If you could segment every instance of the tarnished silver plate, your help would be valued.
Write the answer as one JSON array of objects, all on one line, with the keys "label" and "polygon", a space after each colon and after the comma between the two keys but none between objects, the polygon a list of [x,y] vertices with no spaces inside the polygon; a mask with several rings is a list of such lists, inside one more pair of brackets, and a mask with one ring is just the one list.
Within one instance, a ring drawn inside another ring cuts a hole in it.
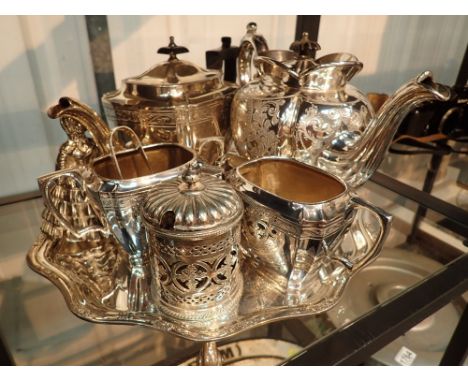
[{"label": "tarnished silver plate", "polygon": [[[80,253],[79,257],[69,252],[65,253],[61,252],[59,243],[41,235],[28,253],[27,258],[29,266],[55,284],[62,292],[70,310],[77,316],[85,320],[98,323],[138,325],[169,333],[195,341],[212,341],[232,336],[241,332],[266,323],[288,318],[317,314],[327,311],[337,304],[350,278],[354,273],[339,261],[334,260],[324,263],[319,277],[315,277],[309,281],[306,298],[299,305],[289,305],[281,288],[259,267],[247,259],[242,263],[243,289],[235,314],[220,319],[200,321],[190,321],[176,320],[164,315],[156,306],[150,306],[147,311],[141,312],[130,311],[127,306],[128,281],[130,273],[126,261],[121,259],[110,265],[102,258],[93,261],[92,249],[76,248]],[[332,257],[347,258],[353,263],[357,263],[371,251],[375,250],[382,232],[377,215],[367,210],[360,211],[343,241]]]}]

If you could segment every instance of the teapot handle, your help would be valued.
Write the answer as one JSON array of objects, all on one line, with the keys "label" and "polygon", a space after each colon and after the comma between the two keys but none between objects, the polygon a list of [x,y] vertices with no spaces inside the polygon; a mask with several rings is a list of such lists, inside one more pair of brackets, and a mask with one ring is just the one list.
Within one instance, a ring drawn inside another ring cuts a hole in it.
[{"label": "teapot handle", "polygon": [[246,84],[253,80],[253,59],[260,54],[269,50],[267,42],[263,36],[256,33],[257,27],[256,23],[249,23],[247,26],[247,32],[241,40],[238,61],[238,70],[239,82],[241,86]]},{"label": "teapot handle", "polygon": [[[85,185],[82,175],[78,171],[72,170],[61,170],[38,178],[38,182],[43,198],[45,206],[49,209],[55,218],[59,221],[62,226],[76,237],[79,238],[83,238],[88,234],[94,232],[100,232],[106,236],[110,236],[110,232],[106,224],[101,217],[101,213],[92,196]],[[54,204],[52,201],[51,192],[51,187],[55,181],[56,182],[65,178],[71,178],[77,183],[82,191],[87,195],[89,204],[100,221],[101,225],[93,225],[78,229],[72,224]]]},{"label": "teapot handle", "polygon": [[382,209],[356,196],[352,196],[351,201],[355,208],[360,209],[365,209],[371,212],[378,220],[379,226],[377,234],[371,234],[368,228],[364,226],[364,223],[360,224],[359,231],[365,236],[375,236],[372,238],[367,238],[367,243],[372,246],[367,250],[365,255],[357,259],[341,258],[335,258],[344,264],[352,274],[356,273],[359,270],[373,261],[378,256],[389,233],[391,228],[392,216],[390,215]]}]

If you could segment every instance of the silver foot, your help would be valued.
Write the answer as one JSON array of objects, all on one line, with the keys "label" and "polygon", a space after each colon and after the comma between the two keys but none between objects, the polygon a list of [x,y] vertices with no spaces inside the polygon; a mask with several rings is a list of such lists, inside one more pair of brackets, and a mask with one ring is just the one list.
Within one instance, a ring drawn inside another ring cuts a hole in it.
[{"label": "silver foot", "polygon": [[212,341],[203,343],[202,347],[199,354],[197,362],[199,366],[222,366],[222,356],[217,347],[216,342]]}]

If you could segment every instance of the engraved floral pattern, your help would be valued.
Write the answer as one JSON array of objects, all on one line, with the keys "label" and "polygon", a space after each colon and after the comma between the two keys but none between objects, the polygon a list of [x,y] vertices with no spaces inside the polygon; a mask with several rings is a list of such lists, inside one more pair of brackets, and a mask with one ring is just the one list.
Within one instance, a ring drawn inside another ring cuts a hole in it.
[{"label": "engraved floral pattern", "polygon": [[280,121],[280,107],[286,102],[283,98],[278,100],[264,101],[253,101],[250,106],[252,111],[247,113],[247,115],[252,115],[252,127],[245,130],[245,145],[250,156],[256,158],[275,154],[278,146],[278,129]]},{"label": "engraved floral pattern", "polygon": [[[355,144],[366,126],[366,122],[368,118],[368,109],[363,105],[357,110],[348,107],[336,108],[322,108],[316,105],[310,105],[304,112],[299,119],[296,130],[296,143],[299,151],[305,151],[310,162],[315,163],[316,158],[321,154],[324,149],[338,149],[342,151],[347,150]],[[343,132],[347,134],[347,140],[344,144],[342,139],[336,144],[337,140]]]}]

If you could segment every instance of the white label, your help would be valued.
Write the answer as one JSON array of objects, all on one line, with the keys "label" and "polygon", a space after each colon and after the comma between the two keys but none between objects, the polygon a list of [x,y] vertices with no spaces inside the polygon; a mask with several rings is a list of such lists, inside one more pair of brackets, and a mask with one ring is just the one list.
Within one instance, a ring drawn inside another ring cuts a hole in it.
[{"label": "white label", "polygon": [[403,366],[411,366],[418,355],[411,350],[403,346],[394,358],[397,363]]}]

